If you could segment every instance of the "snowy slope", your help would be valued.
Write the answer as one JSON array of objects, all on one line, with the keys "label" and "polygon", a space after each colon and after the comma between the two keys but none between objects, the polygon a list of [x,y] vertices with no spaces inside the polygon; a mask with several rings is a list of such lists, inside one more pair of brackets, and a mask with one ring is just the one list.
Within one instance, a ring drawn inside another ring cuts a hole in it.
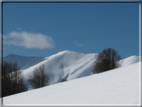
[{"label": "snowy slope", "polygon": [[18,94],[9,96],[8,97],[4,97],[3,100],[4,105],[55,105],[83,105],[98,105],[96,104],[105,105],[111,105],[113,104],[118,106],[128,104],[132,106],[140,105],[140,101],[139,97],[140,93],[140,72],[139,67],[140,63],[141,62],[122,67],[102,73],[96,74],[89,76],[77,79],[72,80],[65,82],[53,85],[48,86],[41,88]]}]

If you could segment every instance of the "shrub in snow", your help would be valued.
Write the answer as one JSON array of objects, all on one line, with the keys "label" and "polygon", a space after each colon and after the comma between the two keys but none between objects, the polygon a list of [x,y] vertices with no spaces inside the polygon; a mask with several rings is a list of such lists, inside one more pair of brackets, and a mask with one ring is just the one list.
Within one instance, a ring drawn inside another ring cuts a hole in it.
[{"label": "shrub in snow", "polygon": [[49,81],[49,78],[45,71],[44,66],[45,65],[41,65],[39,68],[35,68],[35,70],[33,74],[34,75],[31,75],[27,81],[30,83],[33,88],[38,88],[43,87],[47,85],[48,85]]},{"label": "shrub in snow", "polygon": [[95,62],[94,63],[93,73],[99,73],[113,69],[114,69],[120,66],[120,64],[118,63],[121,58],[118,54],[119,53],[115,50],[111,48],[107,48],[109,49],[105,49],[100,53],[99,54],[97,57]]},{"label": "shrub in snow", "polygon": [[63,82],[68,81],[66,80],[68,79],[64,78],[60,81]]}]

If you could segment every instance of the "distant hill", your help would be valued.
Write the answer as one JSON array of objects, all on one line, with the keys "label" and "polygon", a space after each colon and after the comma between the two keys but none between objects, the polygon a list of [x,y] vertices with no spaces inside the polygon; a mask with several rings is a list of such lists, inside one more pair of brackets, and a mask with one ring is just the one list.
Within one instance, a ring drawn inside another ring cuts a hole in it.
[{"label": "distant hill", "polygon": [[4,61],[13,62],[17,62],[20,68],[22,69],[26,69],[46,59],[43,57],[37,57],[33,56],[31,57],[25,56],[21,56],[13,54],[11,54],[9,55],[4,57],[3,60]]}]

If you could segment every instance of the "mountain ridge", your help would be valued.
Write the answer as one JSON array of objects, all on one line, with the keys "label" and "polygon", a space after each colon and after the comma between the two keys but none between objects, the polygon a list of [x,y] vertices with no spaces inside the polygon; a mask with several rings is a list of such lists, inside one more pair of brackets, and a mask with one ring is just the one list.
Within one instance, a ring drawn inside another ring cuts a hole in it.
[{"label": "mountain ridge", "polygon": [[[25,81],[29,78],[30,74],[31,76],[35,69],[36,68],[43,64],[45,65],[45,70],[47,74],[49,74],[50,81],[50,85],[53,84],[61,82],[62,79],[67,78],[67,80],[70,80],[82,77],[88,76],[92,74],[93,66],[94,61],[95,61],[98,54],[94,53],[87,54],[71,51],[66,50],[64,51],[59,52],[56,54],[54,54],[48,57],[25,57],[17,56],[17,61],[19,65],[19,61],[20,62],[22,70],[22,72],[25,78]],[[122,60],[120,60],[121,66],[127,66],[134,63],[139,62],[139,57],[137,56],[131,56]],[[13,61],[16,60],[16,58],[8,58]],[[29,88],[30,90],[30,86],[28,86]]]}]

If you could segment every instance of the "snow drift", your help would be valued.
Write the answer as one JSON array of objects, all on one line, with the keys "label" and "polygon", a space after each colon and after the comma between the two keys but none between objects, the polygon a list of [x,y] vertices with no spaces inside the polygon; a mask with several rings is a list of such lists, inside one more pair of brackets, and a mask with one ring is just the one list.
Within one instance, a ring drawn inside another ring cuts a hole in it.
[{"label": "snow drift", "polygon": [[140,62],[133,64],[105,72],[77,79],[71,80],[66,82],[60,83],[29,91],[14,95],[8,96],[9,97],[4,97],[3,100],[4,105],[41,105],[91,105],[118,105],[116,106],[123,105],[127,105],[136,106],[140,105],[140,72],[139,65],[142,63]]}]

